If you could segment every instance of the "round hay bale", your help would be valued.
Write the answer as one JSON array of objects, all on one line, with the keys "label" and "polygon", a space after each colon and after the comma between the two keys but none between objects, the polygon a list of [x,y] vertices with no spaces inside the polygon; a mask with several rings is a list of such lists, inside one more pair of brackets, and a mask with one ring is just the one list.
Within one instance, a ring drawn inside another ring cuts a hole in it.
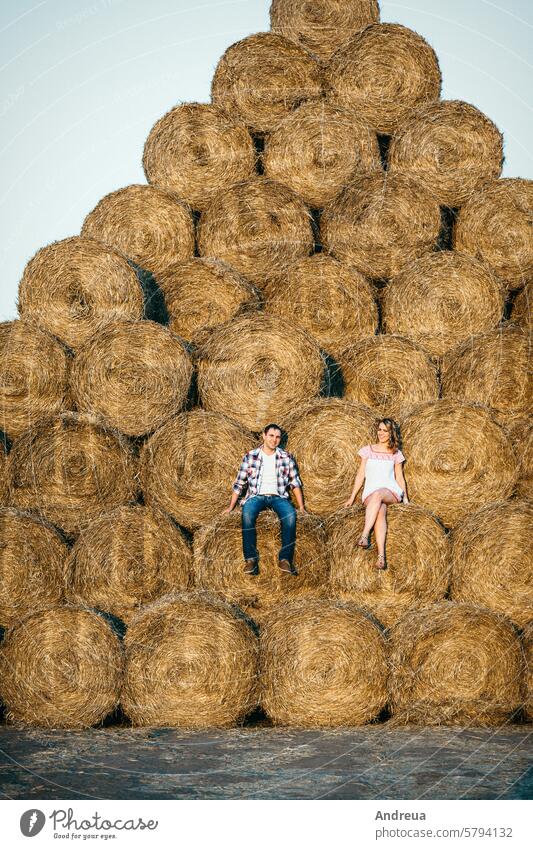
[{"label": "round hay bale", "polygon": [[378,279],[389,278],[399,273],[402,268],[434,248],[441,228],[441,216],[438,201],[424,184],[410,176],[397,174],[384,175],[371,174],[358,177],[334,200],[326,207],[321,218],[321,241],[326,251],[355,268],[369,278]]},{"label": "round hay bale", "polygon": [[0,323],[0,429],[12,440],[36,423],[43,419],[68,409],[70,405],[69,384],[70,356],[63,345],[48,333],[24,321],[17,320]]},{"label": "round hay bale", "polygon": [[365,508],[361,506],[334,514],[328,523],[328,542],[331,553],[331,568],[330,591],[333,596],[342,600],[351,601],[370,610],[383,625],[391,628],[409,608],[443,599],[448,588],[450,571],[446,532],[433,513],[409,503],[409,505],[394,505],[387,510],[387,569],[380,571],[374,568],[375,550],[368,551],[356,546],[364,527]]},{"label": "round hay bale", "polygon": [[453,529],[451,536],[451,598],[456,601],[470,602],[505,615],[519,627],[523,627],[533,616],[533,595],[531,590],[533,575],[533,553],[531,547],[531,528],[533,524],[533,502],[525,500],[491,504],[469,516]]},{"label": "round hay bale", "polygon": [[175,193],[194,209],[200,210],[204,209],[213,193],[228,188],[235,183],[252,178],[255,174],[256,154],[252,139],[247,129],[239,124],[227,113],[213,105],[196,103],[184,103],[173,108],[157,121],[150,132],[144,147],[143,166],[146,179],[150,184]]},{"label": "round hay bale", "polygon": [[242,571],[244,564],[242,546],[241,519],[240,510],[220,517],[214,523],[199,530],[194,536],[194,559],[196,585],[224,597],[229,602],[236,603],[259,623],[268,611],[287,600],[300,597],[322,597],[327,587],[329,572],[329,557],[322,523],[316,516],[297,514],[296,548],[294,562],[299,574],[295,577],[283,572],[278,568],[278,556],[281,543],[279,518],[271,511],[264,511],[257,519],[257,543],[260,556],[260,574],[252,579]]},{"label": "round hay bale", "polygon": [[512,494],[518,474],[518,464],[508,439],[486,407],[447,400],[441,400],[421,405],[413,410],[402,423],[403,452],[407,458],[406,471],[408,478],[410,500],[434,512],[446,526],[454,526],[465,517],[491,501],[507,499]]},{"label": "round hay bale", "polygon": [[191,211],[174,193],[152,186],[130,185],[106,195],[86,217],[80,235],[94,238],[120,251],[144,270],[150,272],[156,276],[174,262],[186,260],[193,256],[195,249],[194,226]]},{"label": "round hay bale", "polygon": [[257,33],[239,41],[229,47],[219,61],[212,82],[211,94],[213,103],[222,108],[255,133],[266,133],[295,108],[305,102],[319,100],[322,95],[322,72],[316,57],[288,39],[272,33]]},{"label": "round hay bale", "polygon": [[412,407],[420,403],[439,398],[439,385],[436,368],[430,361],[426,353],[408,339],[397,336],[381,335],[367,337],[339,354],[338,359],[344,381],[346,399],[368,406],[379,415],[400,418]]},{"label": "round hay bale", "polygon": [[139,436],[153,431],[181,409],[186,403],[192,375],[192,363],[182,340],[165,327],[149,320],[135,323],[119,322],[107,325],[76,354],[71,371],[71,390],[78,409],[99,417],[104,425],[114,428],[130,436]]},{"label": "round hay bale", "polygon": [[198,246],[200,255],[214,257],[227,263],[253,283],[259,286],[284,273],[295,262],[311,253],[314,245],[310,213],[300,198],[288,188],[274,181],[259,178],[237,185],[215,196],[201,218],[198,231]]},{"label": "round hay bale", "polygon": [[382,294],[382,324],[385,332],[407,337],[434,357],[442,357],[450,348],[469,339],[472,335],[493,328],[502,318],[505,294],[501,282],[494,274],[491,267],[468,255],[449,251],[441,251],[423,256],[407,267],[386,286]]},{"label": "round hay bale", "polygon": [[524,628],[523,641],[523,647],[525,656],[526,670],[524,685],[525,694],[524,713],[524,717],[528,722],[533,722],[533,620]]},{"label": "round hay bale", "polygon": [[532,365],[533,351],[531,334],[513,325],[476,335],[447,353],[443,360],[441,372],[442,397],[480,403],[492,408],[500,422],[504,424],[507,418],[529,416],[533,409],[533,372]]},{"label": "round hay bale", "polygon": [[311,3],[300,0],[273,0],[270,9],[271,27],[272,31],[280,34],[298,43],[322,59],[328,59],[339,45],[347,41],[356,33],[368,25],[379,21],[380,13],[378,0],[315,0]]},{"label": "round hay bale", "polygon": [[57,606],[63,600],[65,587],[64,572],[68,549],[56,529],[31,514],[8,508],[0,508],[0,626],[4,628],[12,627],[31,613]]},{"label": "round hay bale", "polygon": [[426,103],[408,115],[391,142],[388,155],[388,167],[390,172],[410,173],[423,180],[441,204],[451,207],[460,207],[472,192],[500,176],[503,163],[503,137],[493,122],[479,110],[468,103],[456,100]]},{"label": "round hay bale", "polygon": [[39,513],[68,534],[76,534],[99,514],[135,499],[138,490],[137,477],[137,461],[131,445],[117,432],[103,427],[91,416],[67,412],[55,418],[41,422],[14,442],[8,460],[9,505]]},{"label": "round hay bale", "polygon": [[87,728],[101,722],[117,707],[123,678],[123,653],[121,641],[104,618],[89,610],[64,606],[32,615],[8,633],[0,649],[0,696],[7,707],[7,720],[23,725],[57,728]]},{"label": "round hay bale", "polygon": [[296,320],[318,342],[323,350],[335,357],[349,345],[377,331],[378,313],[372,287],[359,272],[323,254],[316,254],[300,261],[290,268],[286,276],[266,289],[265,308],[266,312],[282,319]]},{"label": "round hay bale", "polygon": [[519,288],[533,278],[533,241],[531,237],[531,221],[533,213],[533,181],[515,178],[498,180],[475,191],[459,212],[454,231],[454,249],[474,256],[490,264],[501,279],[506,282],[509,289]]},{"label": "round hay bale", "polygon": [[224,323],[244,311],[256,309],[259,305],[260,297],[257,289],[229,266],[215,259],[194,258],[188,262],[176,264],[160,275],[158,282],[163,292],[169,316],[169,326],[172,331],[187,340],[192,340],[196,334]]},{"label": "round hay bale", "polygon": [[95,519],[79,537],[70,553],[67,565],[67,597],[74,603],[84,604],[110,613],[129,623],[137,608],[175,590],[188,590],[192,583],[192,552],[182,533],[167,515],[156,509],[137,505],[120,507]]},{"label": "round hay bale", "polygon": [[533,283],[528,283],[518,294],[514,301],[511,317],[512,321],[527,330],[533,331],[533,314],[532,310],[533,302]]},{"label": "round hay bale", "polygon": [[408,613],[391,631],[390,674],[389,681],[392,724],[457,725],[480,727],[498,726],[509,722],[518,712],[522,700],[521,691],[524,663],[519,638],[511,622],[502,616],[474,605],[444,601]]},{"label": "round hay bale", "polygon": [[530,498],[533,491],[533,424],[530,417],[523,419],[517,418],[513,420],[511,426],[507,428],[510,435],[510,440],[519,464],[519,471],[516,492],[519,497]]},{"label": "round hay bale", "polygon": [[37,324],[56,336],[74,350],[82,345],[107,322],[119,320],[137,320],[143,317],[144,306],[142,289],[135,272],[121,253],[94,240],[80,237],[71,237],[51,244],[39,250],[27,264],[19,286],[18,309],[22,318]]},{"label": "round hay bale", "polygon": [[375,423],[375,414],[365,406],[337,398],[325,398],[312,401],[296,409],[286,425],[289,436],[289,449],[296,457],[303,484],[307,509],[319,514],[330,514],[341,508],[349,496],[359,462],[358,451],[362,445],[367,443]]},{"label": "round hay bale", "polygon": [[226,508],[230,500],[231,488],[243,456],[254,444],[253,434],[231,419],[218,413],[196,409],[177,416],[168,422],[153,435],[144,446],[141,456],[141,483],[145,502],[151,506],[156,506],[168,513],[182,526],[192,529],[205,525],[210,522]]},{"label": "round hay bale", "polygon": [[124,711],[135,725],[143,726],[222,727],[238,724],[257,704],[258,640],[249,622],[239,610],[208,594],[191,593],[170,595],[143,608],[132,622],[125,639],[127,661],[124,687],[121,700]]},{"label": "round hay bale", "polygon": [[441,75],[437,56],[429,44],[417,33],[399,24],[391,23],[374,23],[356,35],[334,53],[324,71],[325,88],[328,100],[338,105],[354,109],[377,133],[388,134],[395,133],[408,116],[412,108],[440,98]]},{"label": "round hay bale", "polygon": [[386,643],[378,625],[365,611],[352,604],[329,600],[312,600],[304,599],[281,605],[269,614],[261,631],[261,705],[274,724],[305,727],[329,727],[362,725],[376,718],[387,702],[387,668]]},{"label": "round hay bale", "polygon": [[255,316],[239,317],[214,330],[213,334],[200,348],[197,355],[198,388],[202,404],[205,409],[231,416],[252,431],[260,432],[268,421],[283,421],[301,402],[320,393],[325,363],[317,343],[297,324],[287,325],[275,317],[259,314]]},{"label": "round hay bale", "polygon": [[378,142],[375,132],[359,118],[358,114],[323,102],[303,105],[286,118],[267,136],[263,158],[264,172],[266,177],[279,181],[293,190],[311,207],[320,208],[330,201],[349,183],[359,175],[370,172],[383,173]]}]

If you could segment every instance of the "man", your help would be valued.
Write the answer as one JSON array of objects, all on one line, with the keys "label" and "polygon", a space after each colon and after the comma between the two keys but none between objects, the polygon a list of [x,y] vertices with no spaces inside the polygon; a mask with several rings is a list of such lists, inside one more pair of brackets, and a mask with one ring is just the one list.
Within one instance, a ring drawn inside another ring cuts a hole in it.
[{"label": "man", "polygon": [[245,485],[247,489],[245,496],[241,499],[243,552],[245,561],[244,572],[250,575],[259,575],[259,557],[257,549],[256,521],[260,511],[272,508],[280,518],[282,543],[278,563],[280,569],[293,575],[299,574],[293,563],[296,535],[296,511],[289,499],[288,489],[292,489],[300,512],[305,514],[302,486],[295,461],[291,455],[279,447],[281,439],[281,428],[273,423],[266,426],[263,432],[263,442],[261,446],[248,452],[243,459],[233,487],[233,492],[229,506],[223,513],[230,513],[234,508]]}]

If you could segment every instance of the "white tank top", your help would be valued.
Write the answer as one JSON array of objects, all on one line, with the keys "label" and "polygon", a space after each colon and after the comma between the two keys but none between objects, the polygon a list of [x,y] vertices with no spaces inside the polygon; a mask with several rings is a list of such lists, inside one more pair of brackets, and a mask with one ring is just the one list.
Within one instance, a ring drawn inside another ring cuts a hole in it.
[{"label": "white tank top", "polygon": [[261,482],[258,494],[261,495],[277,495],[278,493],[277,487],[276,464],[276,454],[268,455],[261,451],[262,461],[262,469]]},{"label": "white tank top", "polygon": [[362,496],[362,502],[373,492],[381,488],[386,488],[390,490],[401,499],[403,496],[403,491],[395,479],[394,470],[395,465],[404,461],[405,457],[399,449],[393,454],[385,453],[374,451],[369,444],[359,450],[358,455],[366,460],[365,475],[365,481]]}]

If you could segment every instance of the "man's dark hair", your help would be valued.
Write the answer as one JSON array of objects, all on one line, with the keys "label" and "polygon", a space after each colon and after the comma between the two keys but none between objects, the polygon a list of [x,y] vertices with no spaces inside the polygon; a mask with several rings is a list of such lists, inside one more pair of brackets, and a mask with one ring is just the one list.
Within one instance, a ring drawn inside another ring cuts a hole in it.
[{"label": "man's dark hair", "polygon": [[274,423],[269,423],[271,424],[266,425],[263,430],[263,434],[266,434],[270,429],[274,429],[279,430],[281,434],[282,433],[282,429],[278,424]]}]

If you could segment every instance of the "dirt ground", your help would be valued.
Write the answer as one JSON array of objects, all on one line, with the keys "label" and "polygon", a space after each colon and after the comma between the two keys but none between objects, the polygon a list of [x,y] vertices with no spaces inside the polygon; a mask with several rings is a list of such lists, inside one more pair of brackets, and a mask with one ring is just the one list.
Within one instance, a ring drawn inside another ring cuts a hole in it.
[{"label": "dirt ground", "polygon": [[303,730],[262,727],[186,732],[174,729],[135,729],[115,726],[78,732],[29,730],[0,726],[0,792],[3,799],[356,799],[531,799],[533,794],[532,726],[510,726],[500,729],[423,728],[415,727],[388,730],[385,724],[362,728],[335,730]]}]

